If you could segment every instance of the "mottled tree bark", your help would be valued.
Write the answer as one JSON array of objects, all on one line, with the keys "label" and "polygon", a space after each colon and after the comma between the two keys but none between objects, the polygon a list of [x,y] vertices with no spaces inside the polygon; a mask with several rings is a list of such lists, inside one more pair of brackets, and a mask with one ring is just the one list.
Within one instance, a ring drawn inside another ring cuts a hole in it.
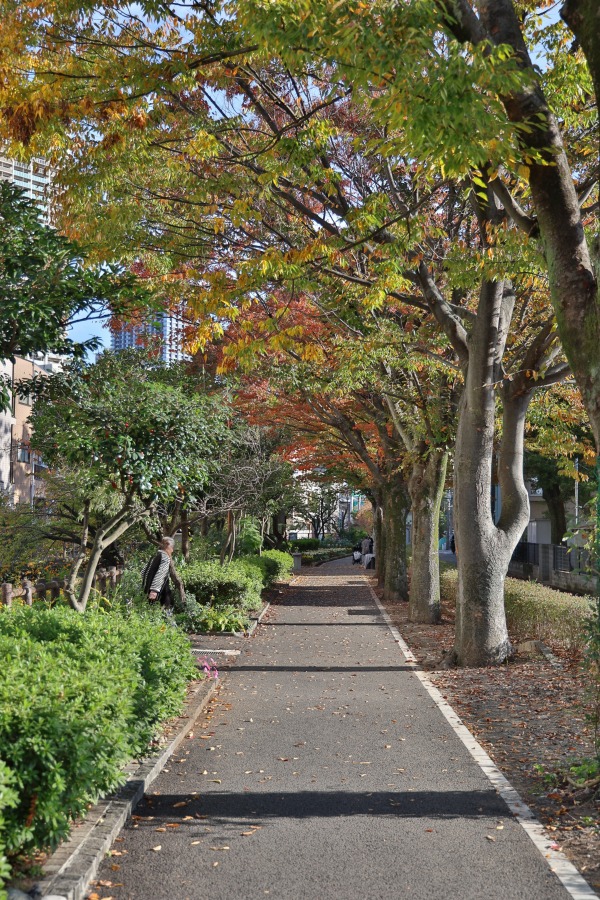
[{"label": "mottled tree bark", "polygon": [[499,456],[499,479],[503,497],[501,518],[496,526],[493,521],[491,505],[492,469],[495,415],[495,394],[507,331],[515,298],[501,283],[486,282],[482,285],[477,319],[471,336],[470,355],[460,407],[455,460],[455,530],[458,566],[458,589],[455,642],[455,656],[459,665],[478,666],[502,663],[511,653],[504,608],[504,581],[512,553],[529,518],[529,503],[523,476],[523,441],[525,417],[531,393],[520,393],[507,381],[503,390],[503,438]]},{"label": "mottled tree bark", "polygon": [[378,586],[383,587],[385,579],[385,534],[383,526],[383,513],[382,500],[379,492],[374,492],[373,498],[374,518],[374,545],[376,572]]},{"label": "mottled tree bark", "polygon": [[[526,123],[533,128],[521,132],[520,141],[529,158],[539,156],[540,162],[528,162],[530,189],[548,268],[551,295],[561,341],[589,415],[597,448],[600,444],[600,298],[598,271],[600,264],[600,240],[597,234],[590,247],[587,242],[576,187],[564,147],[559,125],[549,108],[541,86],[537,79],[521,91],[503,99],[509,118],[517,124]],[[524,70],[535,71],[523,38],[521,23],[512,0],[482,0],[478,5],[482,26],[495,42],[512,46]],[[600,17],[597,0],[567,0],[562,10],[563,16],[576,35],[586,56],[594,81],[597,97],[600,83]],[[476,36],[476,41],[485,38],[485,33]]]},{"label": "mottled tree bark", "polygon": [[405,483],[402,478],[397,477],[387,482],[383,491],[383,519],[382,528],[384,536],[384,599],[394,602],[408,599],[408,581],[406,547],[406,522],[410,504]]},{"label": "mottled tree bark", "polygon": [[446,476],[448,453],[432,451],[426,459],[420,459],[414,464],[409,483],[413,527],[412,532],[412,559],[409,598],[409,621],[433,624],[440,622],[440,597],[438,545],[439,541],[439,517]]}]

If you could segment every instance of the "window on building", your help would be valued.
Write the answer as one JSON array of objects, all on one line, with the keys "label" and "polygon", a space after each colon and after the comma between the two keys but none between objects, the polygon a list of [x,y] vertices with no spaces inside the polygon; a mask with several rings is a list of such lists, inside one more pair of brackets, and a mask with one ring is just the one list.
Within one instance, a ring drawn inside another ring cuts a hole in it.
[{"label": "window on building", "polygon": [[31,453],[29,447],[25,445],[19,445],[17,452],[17,461],[24,463],[29,463],[31,459]]}]

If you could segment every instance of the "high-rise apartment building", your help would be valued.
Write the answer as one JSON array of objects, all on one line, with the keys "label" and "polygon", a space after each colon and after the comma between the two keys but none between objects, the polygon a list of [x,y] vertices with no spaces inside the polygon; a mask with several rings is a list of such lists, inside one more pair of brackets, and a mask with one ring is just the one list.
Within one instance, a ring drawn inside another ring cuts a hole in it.
[{"label": "high-rise apartment building", "polygon": [[134,348],[146,347],[154,349],[158,349],[160,357],[166,364],[190,358],[183,349],[184,335],[184,321],[180,314],[160,313],[156,319],[139,324],[124,324],[118,330],[113,330],[111,338],[111,350],[118,351]]},{"label": "high-rise apartment building", "polygon": [[47,223],[49,219],[49,196],[51,180],[49,167],[47,162],[40,158],[35,158],[29,162],[22,162],[11,159],[5,156],[0,156],[0,179],[10,182],[23,189],[28,197],[36,202],[41,209],[43,218]]}]

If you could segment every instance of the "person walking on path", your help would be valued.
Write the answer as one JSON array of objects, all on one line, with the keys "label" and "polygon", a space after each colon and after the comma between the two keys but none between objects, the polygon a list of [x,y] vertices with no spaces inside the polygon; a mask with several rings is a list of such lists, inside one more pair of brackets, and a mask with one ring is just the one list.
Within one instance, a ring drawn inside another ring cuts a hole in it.
[{"label": "person walking on path", "polygon": [[173,604],[173,597],[171,589],[169,575],[174,546],[174,540],[170,537],[163,537],[160,542],[158,551],[152,559],[147,563],[142,572],[142,581],[144,592],[151,603],[157,602],[164,607],[171,610]]}]

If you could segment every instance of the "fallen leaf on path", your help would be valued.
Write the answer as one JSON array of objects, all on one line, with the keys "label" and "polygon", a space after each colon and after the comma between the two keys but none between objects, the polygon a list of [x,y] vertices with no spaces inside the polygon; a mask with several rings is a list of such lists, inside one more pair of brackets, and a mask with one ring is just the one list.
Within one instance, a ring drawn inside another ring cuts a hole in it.
[{"label": "fallen leaf on path", "polygon": [[173,808],[179,808],[185,806],[190,801],[180,801],[173,804]]},{"label": "fallen leaf on path", "polygon": [[209,848],[213,851],[226,851],[230,850],[230,846],[225,845],[220,847],[216,846]]},{"label": "fallen leaf on path", "polygon": [[496,840],[496,838],[495,837],[490,835],[486,835],[486,839],[491,842],[495,842]]},{"label": "fallen leaf on path", "polygon": [[197,845],[201,843],[201,841],[200,840],[196,840],[191,842],[191,845]]},{"label": "fallen leaf on path", "polygon": [[159,827],[154,830],[157,832],[166,832],[166,828],[164,827]]},{"label": "fallen leaf on path", "polygon": [[153,852],[157,852],[161,850],[162,848],[162,846],[160,844],[156,846],[151,848],[151,849]]}]

